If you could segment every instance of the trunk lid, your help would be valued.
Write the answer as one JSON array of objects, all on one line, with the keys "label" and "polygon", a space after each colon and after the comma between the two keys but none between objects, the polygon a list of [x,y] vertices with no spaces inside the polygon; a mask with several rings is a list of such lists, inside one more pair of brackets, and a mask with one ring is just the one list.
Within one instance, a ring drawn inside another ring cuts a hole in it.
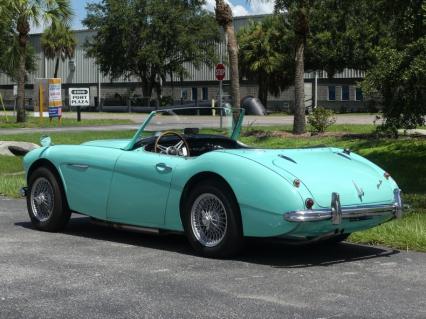
[{"label": "trunk lid", "polygon": [[252,160],[288,178],[298,178],[308,189],[311,193],[317,205],[324,207],[330,207],[332,191],[339,193],[342,205],[360,205],[380,203],[388,203],[392,198],[393,190],[388,182],[384,179],[383,174],[379,168],[369,161],[356,159],[358,156],[343,154],[343,150],[331,148],[312,148],[308,149],[298,149],[264,150],[255,149],[243,150],[226,150],[226,152],[232,153]]}]

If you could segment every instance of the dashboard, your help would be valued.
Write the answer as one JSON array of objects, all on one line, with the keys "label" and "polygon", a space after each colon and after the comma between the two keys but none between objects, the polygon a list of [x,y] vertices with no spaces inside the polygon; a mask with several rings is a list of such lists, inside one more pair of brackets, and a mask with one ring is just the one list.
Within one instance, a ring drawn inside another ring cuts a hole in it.
[{"label": "dashboard", "polygon": [[[232,139],[225,136],[204,134],[192,134],[194,135],[182,134],[183,138],[185,139],[188,144],[190,151],[190,157],[198,156],[211,151],[223,149],[232,149],[247,148],[244,145]],[[157,137],[153,136],[151,137],[145,138],[136,143],[134,149],[142,147],[147,151],[151,152],[155,152],[154,148]],[[166,146],[164,147],[173,146],[181,140],[176,136],[166,136],[161,139],[161,145]]]}]

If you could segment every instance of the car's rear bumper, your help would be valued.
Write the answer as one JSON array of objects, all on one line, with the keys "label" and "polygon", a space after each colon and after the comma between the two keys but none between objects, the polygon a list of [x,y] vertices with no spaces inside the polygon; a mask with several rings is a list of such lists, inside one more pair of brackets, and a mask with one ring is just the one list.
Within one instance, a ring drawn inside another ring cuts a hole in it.
[{"label": "car's rear bumper", "polygon": [[326,209],[312,209],[293,211],[284,213],[284,218],[286,221],[299,223],[308,222],[312,222],[328,220],[332,220],[332,224],[336,225],[341,224],[342,219],[360,219],[375,216],[382,216],[391,214],[396,218],[401,218],[403,211],[403,207],[400,189],[394,189],[394,203],[390,204],[350,206],[341,206],[340,201],[340,197],[338,193],[332,193],[331,207]]}]

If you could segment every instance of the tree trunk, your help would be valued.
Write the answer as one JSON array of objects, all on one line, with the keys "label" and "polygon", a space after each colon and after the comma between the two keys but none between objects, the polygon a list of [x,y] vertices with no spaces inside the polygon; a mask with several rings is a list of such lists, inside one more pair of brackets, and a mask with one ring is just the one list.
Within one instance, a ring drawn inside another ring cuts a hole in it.
[{"label": "tree trunk", "polygon": [[[173,72],[170,72],[170,77],[171,89],[171,93],[172,101],[174,101],[174,85]],[[174,106],[174,103],[173,104]]]},{"label": "tree trunk", "polygon": [[157,108],[161,107],[162,88],[162,84],[161,80],[158,82],[156,82],[155,87],[157,103]]},{"label": "tree trunk", "polygon": [[[231,83],[232,107],[239,109],[240,107],[240,90],[239,83],[238,60],[238,46],[233,25],[233,18],[232,11],[229,5],[223,0],[216,0],[216,9],[215,7],[216,20],[223,29],[227,37],[228,42],[227,47],[230,66]],[[238,120],[239,115],[238,113],[233,115],[234,123]]]},{"label": "tree trunk", "polygon": [[25,122],[26,118],[25,109],[25,87],[26,67],[25,62],[26,64],[26,52],[27,36],[20,33],[19,38],[19,43],[20,51],[18,71],[17,81],[18,86],[17,99],[17,115],[16,122]]},{"label": "tree trunk", "polygon": [[57,78],[59,65],[59,57],[56,58],[55,70],[54,74],[54,78]]},{"label": "tree trunk", "polygon": [[240,108],[240,90],[239,81],[238,58],[238,46],[234,28],[232,23],[226,26],[225,31],[227,35],[228,41],[227,47],[228,51],[230,66],[231,84],[232,106],[235,108]]},{"label": "tree trunk", "polygon": [[141,85],[143,100],[148,100],[148,106],[147,104],[148,107],[151,99],[153,88],[154,83],[155,85],[155,78],[151,73],[153,72],[150,72],[151,70],[143,68],[138,73],[139,78],[141,82]]},{"label": "tree trunk", "polygon": [[143,103],[144,105],[141,106],[150,106],[151,99],[152,93],[153,88],[152,83],[144,74],[143,76],[141,76],[142,87]]},{"label": "tree trunk", "polygon": [[267,101],[268,91],[268,87],[265,80],[261,75],[258,79],[258,96],[263,105],[264,105],[265,109],[267,108]]},{"label": "tree trunk", "polygon": [[305,45],[304,40],[300,35],[296,45],[295,68],[295,104],[294,115],[293,134],[303,134],[305,131],[305,114],[304,91],[304,47]]},{"label": "tree trunk", "polygon": [[147,82],[150,82],[148,81],[143,81],[144,83],[142,87],[142,93],[144,98],[151,98],[152,94],[152,89],[153,89],[151,84]]},{"label": "tree trunk", "polygon": [[308,17],[309,7],[307,1],[300,0],[297,5],[294,24],[294,30],[296,34],[295,53],[295,104],[294,117],[293,134],[303,134],[305,131],[305,119],[304,86],[304,51],[307,35],[309,31],[309,21]]}]

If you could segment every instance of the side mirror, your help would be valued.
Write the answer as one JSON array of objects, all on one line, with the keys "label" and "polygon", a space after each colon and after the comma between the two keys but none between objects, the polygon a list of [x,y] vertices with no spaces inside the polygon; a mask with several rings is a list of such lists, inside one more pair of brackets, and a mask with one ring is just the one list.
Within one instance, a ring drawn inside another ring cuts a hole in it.
[{"label": "side mirror", "polygon": [[46,147],[50,147],[48,146],[52,145],[52,141],[50,137],[51,136],[43,136],[40,138],[40,142],[41,146]]}]

